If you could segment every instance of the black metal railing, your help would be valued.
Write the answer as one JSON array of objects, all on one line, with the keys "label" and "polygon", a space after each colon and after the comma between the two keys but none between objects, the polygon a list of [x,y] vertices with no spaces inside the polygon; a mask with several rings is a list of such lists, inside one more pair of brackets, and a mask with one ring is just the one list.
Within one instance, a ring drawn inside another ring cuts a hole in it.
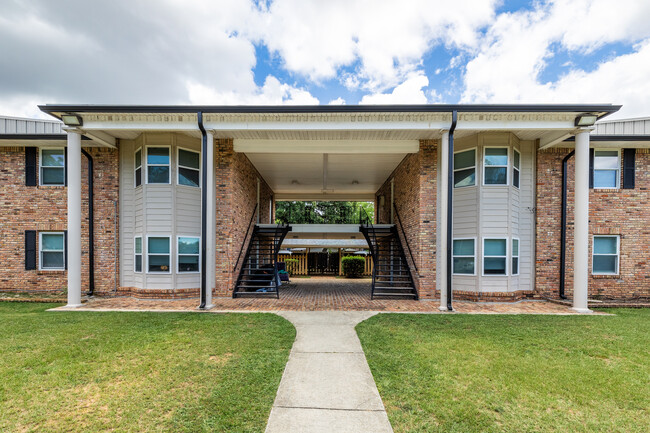
[{"label": "black metal railing", "polygon": [[408,239],[404,230],[400,216],[396,206],[394,206],[395,215],[397,216],[398,225],[400,229],[403,238],[410,256],[413,266],[417,274],[419,275],[419,270],[418,272],[417,264],[412,253],[408,240]]},{"label": "black metal railing", "polygon": [[317,206],[307,206],[301,209],[276,209],[276,223],[285,224],[366,224],[372,221],[365,208],[360,206],[353,208],[333,206]]},{"label": "black metal railing", "polygon": [[236,270],[242,254],[247,243],[248,235],[250,231],[252,225],[257,211],[257,204],[256,204],[252,213],[243,241],[233,270],[234,273]]}]

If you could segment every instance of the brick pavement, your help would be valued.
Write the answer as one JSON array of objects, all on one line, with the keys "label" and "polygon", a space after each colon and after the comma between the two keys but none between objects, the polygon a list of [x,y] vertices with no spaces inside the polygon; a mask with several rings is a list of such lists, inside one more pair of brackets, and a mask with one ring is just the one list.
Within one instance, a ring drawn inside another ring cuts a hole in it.
[{"label": "brick pavement", "polygon": [[[323,311],[327,310],[350,311],[370,311],[438,313],[438,301],[388,300],[370,299],[370,279],[351,280],[323,277],[313,277],[308,279],[294,278],[292,283],[281,288],[280,299],[260,299],[246,298],[242,299],[220,298],[213,298],[214,311]],[[498,314],[571,314],[572,310],[567,306],[544,301],[524,301],[509,303],[480,303],[457,301],[453,305],[459,313]],[[84,304],[82,309],[99,310],[143,310],[166,311],[196,311],[199,299],[163,300],[137,299],[130,297],[118,297],[114,298],[95,298]]]}]

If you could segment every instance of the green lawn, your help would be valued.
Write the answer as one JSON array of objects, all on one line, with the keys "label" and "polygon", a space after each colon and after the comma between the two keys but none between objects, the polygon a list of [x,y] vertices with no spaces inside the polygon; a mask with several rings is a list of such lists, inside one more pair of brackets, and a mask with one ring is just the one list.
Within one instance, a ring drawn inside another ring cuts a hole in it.
[{"label": "green lawn", "polygon": [[0,303],[0,431],[68,431],[72,432],[117,431],[208,431],[263,432],[295,335],[295,330],[291,324],[278,316],[267,314],[126,313],[80,312],[46,312],[53,304]]},{"label": "green lawn", "polygon": [[394,430],[402,432],[650,432],[650,310],[621,310],[608,310],[616,316],[395,315],[381,314],[358,325],[357,330]]}]

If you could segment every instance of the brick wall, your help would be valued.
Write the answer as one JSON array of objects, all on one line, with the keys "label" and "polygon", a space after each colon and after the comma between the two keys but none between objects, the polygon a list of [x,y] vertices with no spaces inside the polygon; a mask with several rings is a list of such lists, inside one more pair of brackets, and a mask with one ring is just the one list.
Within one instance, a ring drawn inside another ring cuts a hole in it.
[{"label": "brick wall", "polygon": [[[590,190],[589,257],[589,297],[596,299],[629,300],[650,298],[650,226],[650,153],[644,149],[636,149],[636,189],[604,190]],[[551,149],[539,152],[537,160],[537,177],[536,290],[541,296],[559,298],[561,187],[562,160],[570,149]],[[618,276],[591,276],[591,260],[592,238],[594,234],[620,235],[620,271]],[[567,244],[565,291],[568,297],[572,298],[573,278],[574,165],[574,158],[570,158],[568,168]]]},{"label": "brick wall", "polygon": [[[378,191],[377,195],[385,197],[383,206],[378,206],[378,223],[390,223],[390,181],[394,178],[394,185],[395,205],[399,214],[404,231],[412,252],[417,263],[418,273],[413,270],[420,297],[424,299],[430,299],[436,296],[435,288],[436,266],[436,212],[437,185],[436,181],[437,171],[437,142],[430,140],[421,140],[419,153],[407,155]],[[394,223],[398,223],[396,215]],[[409,255],[406,250],[407,260]]]},{"label": "brick wall", "polygon": [[[18,147],[0,147],[0,224],[3,234],[0,238],[0,262],[2,266],[0,277],[0,291],[64,292],[67,285],[67,271],[53,271],[25,270],[24,232],[28,230],[47,231],[64,231],[67,227],[67,188],[63,186],[25,186],[25,159],[24,148]],[[118,197],[118,154],[113,149],[87,149],[94,159],[95,225],[95,271],[96,293],[113,291],[115,285],[116,255],[115,230],[117,219],[115,203]],[[88,285],[88,178],[86,158],[82,156],[82,290],[86,292]],[[40,260],[37,256],[37,269]]]},{"label": "brick wall", "polygon": [[[215,295],[220,296],[229,296],[232,292],[238,269],[233,270],[244,241],[244,237],[257,200],[257,178],[261,179],[261,189],[260,194],[261,200],[260,219],[262,223],[268,223],[270,219],[268,208],[268,200],[274,193],[245,155],[234,151],[232,139],[218,139],[216,143],[215,155],[216,159],[216,230],[217,234],[216,251],[217,262]],[[241,256],[239,263],[243,261]]]}]

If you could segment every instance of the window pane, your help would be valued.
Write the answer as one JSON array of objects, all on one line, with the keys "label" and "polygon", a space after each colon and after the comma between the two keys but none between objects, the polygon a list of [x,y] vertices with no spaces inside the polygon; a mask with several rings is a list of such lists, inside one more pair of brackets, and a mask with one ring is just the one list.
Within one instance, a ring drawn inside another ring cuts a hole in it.
[{"label": "window pane", "polygon": [[199,153],[187,151],[185,150],[179,149],[179,165],[185,166],[190,168],[199,169]]},{"label": "window pane", "polygon": [[517,257],[513,257],[512,260],[512,274],[515,275],[519,273],[518,264],[519,260]]},{"label": "window pane", "polygon": [[45,167],[45,166],[52,167],[64,167],[65,161],[64,151],[60,149],[43,149],[41,154],[42,156],[42,160],[41,165]]},{"label": "window pane", "polygon": [[485,185],[505,185],[507,182],[507,167],[501,167],[497,168],[495,167],[485,167]]},{"label": "window pane", "polygon": [[520,175],[519,170],[515,170],[517,169],[513,170],[513,186],[518,187],[519,187],[520,177]]},{"label": "window pane", "polygon": [[594,186],[600,188],[616,188],[617,184],[617,178],[618,170],[594,170]]},{"label": "window pane", "polygon": [[41,268],[55,268],[64,269],[64,252],[42,252],[42,259]]},{"label": "window pane", "polygon": [[42,234],[41,241],[42,241],[41,250],[56,250],[63,251],[64,247],[64,234]]},{"label": "window pane", "polygon": [[46,185],[65,185],[65,175],[64,168],[53,168],[43,167],[41,170],[42,177],[41,184]]},{"label": "window pane", "polygon": [[135,258],[135,272],[141,272],[142,270],[142,255],[136,255]]},{"label": "window pane", "polygon": [[617,237],[594,237],[594,254],[617,254]]},{"label": "window pane", "polygon": [[519,256],[519,240],[515,239],[513,239],[512,242],[512,255],[515,256]]},{"label": "window pane", "polygon": [[466,257],[455,257],[453,260],[453,273],[460,274],[474,274],[474,258]]},{"label": "window pane", "polygon": [[150,255],[148,259],[149,263],[149,272],[169,272],[169,255],[159,256],[152,256]]},{"label": "window pane", "polygon": [[474,241],[470,239],[466,240],[453,240],[453,255],[469,255],[474,256]]},{"label": "window pane", "polygon": [[595,255],[593,258],[593,273],[606,273],[615,274],[616,272],[617,256],[601,256]]},{"label": "window pane", "polygon": [[199,256],[179,256],[179,267],[178,272],[199,272]]},{"label": "window pane", "polygon": [[140,237],[136,237],[138,238],[135,238],[135,253],[137,254],[141,254],[142,252],[142,240]]},{"label": "window pane", "polygon": [[475,150],[468,150],[470,151],[460,152],[454,155],[454,170],[475,166]]},{"label": "window pane", "polygon": [[514,167],[519,168],[520,166],[520,153],[516,151],[514,151]]},{"label": "window pane", "polygon": [[140,186],[142,183],[141,168],[138,168],[135,172],[135,184],[136,186]]},{"label": "window pane", "polygon": [[485,148],[485,165],[502,165],[504,166],[508,164],[508,160],[507,156],[508,150],[507,148]]},{"label": "window pane", "polygon": [[165,184],[169,183],[169,166],[148,166],[148,182],[153,184],[157,183],[161,183]]},{"label": "window pane", "polygon": [[506,262],[506,258],[497,258],[485,257],[484,260],[484,274],[489,275],[505,275]]},{"label": "window pane", "polygon": [[469,169],[460,170],[454,172],[454,186],[455,188],[475,185],[475,168],[471,168]]},{"label": "window pane", "polygon": [[169,157],[169,148],[147,148],[147,164],[170,164]]},{"label": "window pane", "polygon": [[169,254],[170,250],[169,249],[169,238],[165,237],[149,237],[148,240],[148,253],[153,254]]},{"label": "window pane", "polygon": [[619,160],[617,151],[596,151],[594,155],[594,169],[619,169]]},{"label": "window pane", "polygon": [[506,239],[485,239],[484,242],[484,256],[506,256]]},{"label": "window pane", "polygon": [[135,154],[135,167],[140,167],[141,165],[141,150],[137,150]]},{"label": "window pane", "polygon": [[199,239],[190,237],[178,237],[178,254],[199,254]]},{"label": "window pane", "polygon": [[179,176],[178,183],[181,185],[185,185],[199,187],[199,171],[196,170],[179,167]]}]

